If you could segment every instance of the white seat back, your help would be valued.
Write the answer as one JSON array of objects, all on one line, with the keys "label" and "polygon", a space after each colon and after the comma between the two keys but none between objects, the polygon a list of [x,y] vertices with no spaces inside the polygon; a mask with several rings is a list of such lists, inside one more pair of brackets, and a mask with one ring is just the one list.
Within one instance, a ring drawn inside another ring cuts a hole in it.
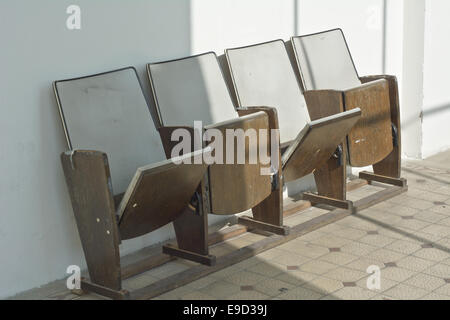
[{"label": "white seat back", "polygon": [[138,77],[134,68],[130,67],[114,71],[80,78],[57,81],[53,84],[68,144],[70,149],[98,150],[106,153],[108,157],[114,193],[118,194],[125,191],[138,168],[166,159],[159,135],[153,123]]},{"label": "white seat back", "polygon": [[283,41],[281,40],[277,40],[269,42],[240,48],[230,49],[226,50],[226,56],[239,105],[243,107],[248,106],[266,106],[277,108],[280,131],[280,139],[282,143],[294,140],[299,133],[310,120],[306,104],[297,79],[293,69]]},{"label": "white seat back", "polygon": [[203,54],[170,61],[148,64],[147,67],[148,74],[153,92],[153,97],[161,119],[162,124],[166,126],[184,126],[188,125],[193,126],[193,121],[202,121],[204,126],[232,119],[237,117],[237,115],[216,56],[213,52]]},{"label": "white seat back", "polygon": [[293,48],[302,77],[303,85],[306,90],[318,90],[329,89],[342,90],[357,86],[361,84],[345,39],[342,30],[338,29],[332,30],[310,35],[295,37],[291,38]]}]

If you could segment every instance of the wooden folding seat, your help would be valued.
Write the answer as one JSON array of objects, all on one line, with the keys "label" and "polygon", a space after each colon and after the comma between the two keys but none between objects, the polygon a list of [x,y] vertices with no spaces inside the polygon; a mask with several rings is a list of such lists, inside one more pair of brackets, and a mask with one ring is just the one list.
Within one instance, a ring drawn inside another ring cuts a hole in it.
[{"label": "wooden folding seat", "polygon": [[[275,107],[278,115],[281,142],[282,146],[292,146],[296,136],[310,120],[306,103],[299,84],[293,69],[283,39],[267,42],[239,48],[227,49],[222,60],[223,68],[229,83],[232,88],[235,102],[240,108],[250,105],[263,105]],[[333,125],[325,126],[311,149],[303,155],[306,162],[310,164],[310,170],[304,172],[295,168],[296,174],[291,174],[288,167],[283,172],[285,180],[289,181],[297,179],[308,173],[314,172],[318,193],[303,193],[303,199],[316,203],[330,204],[340,208],[351,209],[352,203],[346,200],[346,176],[345,155],[342,151],[342,143],[345,139],[345,135],[338,135],[337,139],[331,139],[339,128],[340,132],[348,128],[345,124],[337,123]],[[325,150],[327,144],[327,152],[317,163],[314,157],[316,150]],[[320,101],[320,108],[329,108],[331,104],[327,101]],[[346,113],[335,113],[336,117],[346,118]],[[290,156],[286,147],[283,150],[283,157]],[[323,117],[315,117],[313,122],[327,119]]]},{"label": "wooden folding seat", "polygon": [[[290,122],[291,126],[288,130],[281,130],[282,138],[286,135],[293,141],[285,149],[281,157],[279,145],[277,145],[276,154],[271,154],[272,158],[279,160],[279,170],[274,171],[270,190],[270,181],[267,176],[260,176],[258,171],[252,177],[241,174],[240,185],[228,180],[226,175],[219,174],[227,165],[212,164],[209,169],[210,175],[211,213],[220,214],[229,214],[252,209],[253,219],[240,218],[239,223],[258,228],[282,225],[283,214],[282,177],[288,180],[293,180],[307,175],[328,160],[336,148],[360,117],[360,111],[356,110],[311,122],[306,121],[308,115],[299,108],[290,116],[295,120]],[[169,61],[148,64],[147,69],[160,125],[160,131],[163,141],[170,141],[171,132],[181,126],[192,126],[194,121],[202,121],[206,128],[219,128],[223,130],[227,128],[225,124],[231,121],[239,122],[248,117],[268,117],[269,123],[267,129],[271,129],[278,138],[278,118],[276,109],[259,104],[245,104],[256,107],[235,108],[215,53],[210,52],[202,54]],[[328,204],[348,207],[348,203],[326,198]],[[251,199],[254,201],[236,202],[236,199]],[[217,201],[223,197],[227,197],[227,201]],[[172,147],[167,142],[168,152]],[[259,191],[264,186],[264,192]],[[272,231],[277,230],[271,227]]]},{"label": "wooden folding seat", "polygon": [[[61,155],[62,164],[82,245],[87,263],[90,280],[82,279],[82,289],[92,291],[114,298],[126,298],[129,294],[121,287],[122,271],[120,263],[119,244],[124,240],[135,238],[153,231],[171,222],[181,219],[191,205],[191,199],[206,173],[208,165],[200,161],[208,151],[204,149],[185,155],[181,158],[167,160],[158,133],[155,128],[135,70],[131,67],[90,76],[53,82],[53,86],[69,150]],[[197,261],[211,258],[194,252],[183,251],[182,255],[186,258]],[[193,235],[179,234],[177,240],[181,244],[190,242]],[[191,164],[177,163],[186,159],[191,159]]]},{"label": "wooden folding seat", "polygon": [[[341,111],[359,107],[362,111],[361,121],[352,129],[347,138],[348,161],[351,166],[358,167],[373,166],[374,174],[366,172],[361,172],[360,177],[369,181],[377,181],[404,187],[407,181],[400,178],[401,170],[401,137],[398,87],[396,77],[387,75],[359,77],[343,33],[340,28],[318,33],[291,38],[289,49],[295,59],[296,65],[310,113],[314,117],[326,116]],[[334,108],[324,109],[320,107],[321,101],[334,101]]]}]

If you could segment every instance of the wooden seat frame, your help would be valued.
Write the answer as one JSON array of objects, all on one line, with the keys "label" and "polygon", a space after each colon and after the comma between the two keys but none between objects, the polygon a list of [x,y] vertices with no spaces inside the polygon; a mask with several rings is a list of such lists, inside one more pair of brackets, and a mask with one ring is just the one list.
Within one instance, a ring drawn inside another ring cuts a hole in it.
[{"label": "wooden seat frame", "polygon": [[[121,269],[119,244],[124,240],[135,238],[153,231],[171,222],[181,220],[187,212],[192,212],[192,196],[203,179],[209,166],[203,162],[197,162],[193,160],[210,153],[210,147],[183,156],[138,168],[125,193],[113,195],[112,182],[107,154],[101,151],[73,149],[63,108],[64,105],[58,90],[58,82],[83,79],[131,69],[137,74],[134,68],[130,67],[90,76],[58,81],[53,82],[53,86],[69,150],[61,154],[61,161],[89,273],[89,279],[85,278],[81,279],[81,290],[92,291],[116,299],[125,299],[129,297],[129,292],[122,289],[122,279],[136,274],[133,270]],[[172,247],[170,254],[206,264],[213,264],[215,260],[214,256]],[[177,233],[178,243],[189,243],[194,235],[184,233]],[[143,261],[147,268],[138,268],[141,273],[153,265]],[[189,159],[191,164],[185,164],[183,160]],[[150,116],[148,125],[152,125]]]},{"label": "wooden seat frame", "polygon": [[[348,134],[345,151],[350,165],[356,167],[372,166],[374,173],[364,171],[359,174],[360,178],[370,182],[375,181],[402,187],[406,187],[407,181],[401,177],[401,131],[398,86],[396,77],[391,75],[359,76],[346,40],[341,29],[334,29],[293,38],[286,44],[298,76],[301,81],[311,118],[318,118],[353,108],[356,106],[362,109],[362,121]],[[299,50],[295,45],[295,39],[325,34],[331,32],[340,32],[355,74],[362,85],[342,90],[336,90],[332,88],[322,88],[318,90],[312,90],[306,83],[302,68],[306,68],[301,63]],[[372,149],[359,150],[355,142],[354,136],[366,137],[371,140]],[[384,119],[379,119],[381,114]]]}]

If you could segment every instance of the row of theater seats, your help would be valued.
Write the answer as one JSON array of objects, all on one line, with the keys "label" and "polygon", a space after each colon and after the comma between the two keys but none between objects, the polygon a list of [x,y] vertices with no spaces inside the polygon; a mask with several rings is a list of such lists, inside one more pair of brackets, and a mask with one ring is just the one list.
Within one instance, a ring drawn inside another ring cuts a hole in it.
[{"label": "row of theater seats", "polygon": [[[373,165],[375,177],[398,179],[400,174],[400,145],[398,92],[395,77],[387,76],[359,77],[341,29],[293,38],[289,41],[278,40],[227,50],[220,58],[213,52],[173,60],[147,64],[148,83],[153,101],[149,104],[143,93],[143,85],[133,67],[54,82],[54,90],[69,150],[61,155],[63,167],[89,271],[90,281],[84,280],[91,289],[105,288],[116,295],[121,293],[120,241],[141,236],[173,221],[178,246],[169,245],[162,247],[165,253],[209,265],[215,264],[215,257],[208,254],[208,214],[227,215],[239,213],[251,209],[254,218],[240,217],[238,222],[249,227],[283,235],[289,234],[289,228],[283,226],[283,183],[314,173],[318,193],[305,192],[302,199],[350,210],[354,204],[346,199],[346,164],[359,167]],[[252,151],[268,150],[271,163],[207,163],[204,158],[220,151],[225,155],[230,153],[226,143],[218,144],[201,138],[208,129],[214,129],[225,137],[228,129],[266,131],[268,140],[258,137],[243,144],[246,161]],[[174,152],[180,142],[173,140],[178,128],[189,134],[188,152]],[[194,128],[194,121],[202,121],[202,128]],[[276,148],[266,146],[275,142]]]}]

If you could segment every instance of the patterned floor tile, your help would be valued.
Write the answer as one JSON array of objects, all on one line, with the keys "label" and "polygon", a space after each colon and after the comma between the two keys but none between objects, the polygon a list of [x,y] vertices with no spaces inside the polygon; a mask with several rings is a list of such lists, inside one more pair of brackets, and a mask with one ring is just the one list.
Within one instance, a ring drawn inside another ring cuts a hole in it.
[{"label": "patterned floor tile", "polygon": [[343,282],[355,282],[369,275],[365,272],[360,271],[344,267],[340,267],[338,268],[328,272],[323,275],[325,277]]},{"label": "patterned floor tile", "polygon": [[276,265],[265,262],[261,262],[261,263],[253,265],[245,269],[248,271],[265,276],[266,277],[273,277],[282,273],[284,270],[281,265]]},{"label": "patterned floor tile", "polygon": [[283,280],[275,279],[265,279],[265,280],[258,283],[254,286],[255,290],[269,296],[274,297],[286,292],[296,287],[294,284],[282,281]]},{"label": "patterned floor tile", "polygon": [[339,299],[346,300],[368,300],[377,295],[377,293],[361,288],[357,286],[358,287],[345,287],[333,293],[332,296],[333,296]]},{"label": "patterned floor tile", "polygon": [[181,300],[214,300],[214,296],[204,294],[200,292],[192,292],[182,296]]},{"label": "patterned floor tile", "polygon": [[300,265],[305,263],[311,260],[312,259],[293,253],[286,252],[282,254],[273,259],[270,260],[270,262],[275,263],[279,265],[289,266],[290,265]]},{"label": "patterned floor tile", "polygon": [[341,247],[341,251],[344,252],[349,253],[356,256],[365,256],[374,251],[378,249],[378,247],[372,246],[371,245],[355,241]]},{"label": "patterned floor tile", "polygon": [[435,290],[435,293],[441,294],[449,297],[450,300],[450,283],[446,283],[446,284],[440,287]]},{"label": "patterned floor tile", "polygon": [[317,274],[320,275],[337,268],[338,266],[334,264],[319,260],[312,260],[300,266],[300,271]]},{"label": "patterned floor tile", "polygon": [[399,267],[407,269],[413,271],[417,272],[421,272],[435,264],[437,262],[427,260],[413,256],[408,256],[403,258],[396,262]]},{"label": "patterned floor tile", "polygon": [[441,278],[436,277],[425,274],[420,273],[412,277],[404,282],[404,284],[414,286],[425,290],[432,291],[436,289],[445,285],[445,281]]},{"label": "patterned floor tile", "polygon": [[237,293],[241,291],[241,287],[238,285],[234,284],[221,280],[214,282],[207,286],[197,291],[200,292],[206,295],[214,297],[220,299],[222,299]]},{"label": "patterned floor tile", "polygon": [[226,298],[226,300],[267,300],[271,298],[270,296],[263,294],[257,291],[241,291],[237,293]]},{"label": "patterned floor tile", "polygon": [[450,300],[450,296],[442,295],[435,293],[431,293],[421,298],[420,300]]},{"label": "patterned floor tile", "polygon": [[382,248],[371,252],[366,255],[367,258],[376,260],[381,261],[384,263],[386,262],[390,262],[397,261],[406,256],[405,255],[405,254],[400,253],[386,249]]},{"label": "patterned floor tile", "polygon": [[419,299],[429,294],[430,294],[430,292],[419,288],[403,284],[400,284],[384,292],[385,295],[390,296],[397,299],[404,300],[414,300]]},{"label": "patterned floor tile", "polygon": [[325,261],[336,265],[341,266],[345,265],[357,259],[358,259],[358,257],[350,254],[349,253],[339,252],[330,252],[330,253],[320,257],[319,259],[322,261]]},{"label": "patterned floor tile", "polygon": [[424,259],[438,262],[446,259],[450,258],[450,254],[448,252],[435,248],[424,248],[412,254],[415,256]]},{"label": "patterned floor tile", "polygon": [[391,268],[387,268],[381,269],[381,279],[385,279],[392,280],[398,282],[402,282],[410,278],[416,274],[416,272],[399,267],[389,267]]},{"label": "patterned floor tile", "polygon": [[264,276],[254,273],[246,271],[242,271],[235,273],[224,278],[225,281],[238,285],[253,285],[259,282],[264,280],[265,278]]},{"label": "patterned floor tile", "polygon": [[450,277],[450,265],[439,263],[423,271],[423,273],[425,273],[433,276],[443,278],[441,279],[446,279]]},{"label": "patterned floor tile", "polygon": [[396,241],[386,246],[385,249],[391,250],[397,252],[407,255],[411,254],[421,249],[421,246],[417,243],[409,241],[403,240],[396,240]]},{"label": "patterned floor tile", "polygon": [[275,279],[277,279],[296,286],[299,286],[318,277],[318,275],[316,274],[298,270],[294,271],[288,271],[275,277]]},{"label": "patterned floor tile", "polygon": [[313,290],[301,287],[297,287],[285,293],[278,295],[278,299],[279,298],[283,300],[317,300],[324,296],[324,294],[318,292]]},{"label": "patterned floor tile", "polygon": [[303,288],[309,289],[317,292],[321,294],[327,295],[340,289],[344,287],[342,281],[339,281],[328,278],[323,277],[319,277],[309,282],[302,285]]}]

